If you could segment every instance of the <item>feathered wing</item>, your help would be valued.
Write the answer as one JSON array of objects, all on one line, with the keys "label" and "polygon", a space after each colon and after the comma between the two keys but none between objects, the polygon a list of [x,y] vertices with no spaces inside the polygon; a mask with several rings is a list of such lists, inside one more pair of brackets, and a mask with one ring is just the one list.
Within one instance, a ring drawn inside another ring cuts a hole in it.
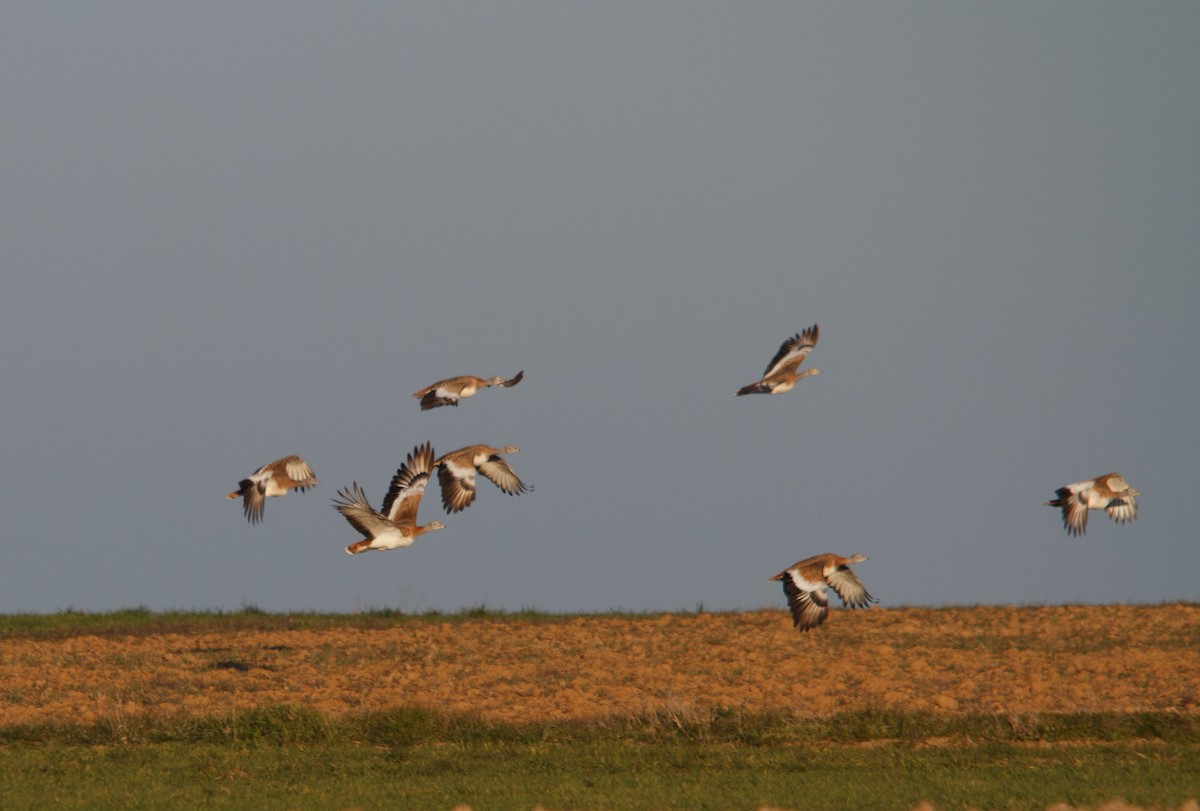
[{"label": "feathered wing", "polygon": [[757,393],[771,393],[772,389],[770,384],[764,381],[761,381],[756,383],[745,386],[737,390],[736,395],[741,396]]},{"label": "feathered wing", "polygon": [[443,394],[444,389],[437,389],[424,396],[420,401],[421,410],[430,410],[438,407],[447,406],[458,407],[458,397],[450,395]]},{"label": "feathered wing", "polygon": [[795,567],[780,573],[773,578],[781,581],[793,619],[794,627],[806,631],[816,627],[825,621],[828,615],[827,589],[824,583],[808,581]]},{"label": "feathered wing", "polygon": [[358,532],[370,539],[395,527],[393,523],[371,507],[363,490],[354,481],[352,488],[338,491],[338,498],[334,498],[334,506]]},{"label": "feathered wing", "polygon": [[512,378],[500,384],[503,387],[507,388],[515,386],[522,381],[524,373],[522,369]]},{"label": "feathered wing", "polygon": [[238,489],[227,494],[228,499],[242,498],[244,515],[252,525],[262,521],[265,500],[266,482],[272,475],[271,470],[290,459],[299,457],[289,457],[264,465],[258,469],[249,477],[239,481]]},{"label": "feathered wing", "polygon": [[440,380],[430,385],[415,392],[411,396],[414,398],[420,400],[448,381]]},{"label": "feathered wing", "polygon": [[1104,506],[1109,517],[1120,524],[1135,520],[1137,512],[1137,505],[1132,490],[1129,485],[1119,473],[1111,473],[1101,479],[1110,492],[1115,496]]},{"label": "feathered wing", "polygon": [[1135,520],[1137,513],[1137,505],[1134,496],[1123,496],[1109,502],[1105,509],[1109,517],[1120,524]]},{"label": "feathered wing", "polygon": [[481,473],[505,493],[511,495],[516,495],[526,492],[531,489],[518,478],[504,459],[493,454],[477,468]]},{"label": "feathered wing", "polygon": [[1069,536],[1080,536],[1086,533],[1088,509],[1087,490],[1092,486],[1090,482],[1073,484],[1060,488],[1056,492],[1057,499],[1045,503],[1049,506],[1060,507],[1064,526]]},{"label": "feathered wing", "polygon": [[263,512],[265,504],[265,480],[257,481],[247,479],[242,481],[241,494],[243,498],[243,505],[244,515],[251,524],[260,523],[263,519]]},{"label": "feathered wing", "polygon": [[805,360],[817,343],[819,338],[819,326],[815,325],[795,335],[783,342],[778,351],[766,368],[763,377],[768,377],[785,369],[792,372]]},{"label": "feathered wing", "polygon": [[430,443],[426,442],[409,453],[405,462],[397,471],[391,482],[388,492],[383,502],[382,513],[387,519],[395,523],[410,521],[415,523],[417,511],[428,481],[434,458],[433,450]]},{"label": "feathered wing", "polygon": [[455,513],[466,509],[474,500],[476,493],[476,476],[474,466],[469,464],[465,465],[449,460],[443,460],[439,466],[438,475],[441,492],[441,500],[446,513]]},{"label": "feathered wing", "polygon": [[868,608],[870,603],[878,602],[863,586],[854,573],[849,567],[842,565],[826,576],[826,580],[831,588],[835,591],[843,604],[849,608]]},{"label": "feathered wing", "polygon": [[288,457],[280,462],[287,477],[295,483],[294,489],[304,491],[318,483],[313,471],[306,461],[295,455]]}]

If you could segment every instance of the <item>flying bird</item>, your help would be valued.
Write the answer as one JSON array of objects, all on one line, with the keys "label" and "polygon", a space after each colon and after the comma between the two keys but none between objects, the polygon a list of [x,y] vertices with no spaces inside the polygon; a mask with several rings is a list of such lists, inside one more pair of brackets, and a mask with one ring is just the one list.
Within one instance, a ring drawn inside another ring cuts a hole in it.
[{"label": "flying bird", "polygon": [[771,581],[781,581],[793,617],[794,625],[802,631],[807,631],[818,626],[825,621],[828,615],[828,589],[832,588],[844,605],[849,608],[865,608],[878,601],[866,591],[849,565],[868,560],[866,555],[856,554],[847,558],[830,553],[804,559],[770,578]]},{"label": "flying bird", "polygon": [[507,380],[499,376],[486,379],[468,375],[455,377],[439,381],[414,393],[413,397],[420,400],[421,410],[428,410],[442,406],[457,406],[459,400],[475,395],[480,389],[494,386],[513,387],[523,380],[523,369],[512,378]]},{"label": "flying bird", "polygon": [[421,534],[445,528],[443,524],[435,520],[423,526],[416,523],[417,512],[433,467],[434,454],[430,443],[426,442],[408,454],[406,462],[397,470],[384,499],[381,512],[372,508],[365,494],[354,481],[352,488],[337,491],[340,498],[334,498],[334,506],[364,538],[345,547],[348,554],[358,554],[370,549],[385,550],[410,546]]},{"label": "flying bird", "polygon": [[1141,491],[1131,488],[1120,474],[1115,472],[1093,479],[1069,484],[1056,490],[1057,499],[1046,501],[1044,505],[1061,508],[1064,527],[1070,536],[1083,535],[1086,531],[1088,510],[1104,510],[1116,523],[1123,524],[1136,518],[1137,508],[1135,497],[1142,495]]},{"label": "flying bird", "polygon": [[319,483],[308,464],[298,456],[291,455],[262,466],[249,477],[238,482],[240,488],[227,494],[228,499],[242,498],[245,516],[252,525],[262,521],[265,497],[282,497],[290,490],[295,489],[303,492]]},{"label": "flying bird", "polygon": [[797,371],[819,340],[819,326],[815,324],[810,328],[784,341],[764,372],[763,378],[758,382],[742,387],[735,392],[739,396],[757,393],[773,394],[790,391],[800,379],[821,374],[819,369],[809,368],[801,372]]},{"label": "flying bird", "polygon": [[518,495],[532,489],[519,479],[500,454],[510,454],[519,451],[517,447],[510,445],[498,448],[480,444],[465,447],[443,456],[433,463],[438,469],[442,504],[447,513],[459,512],[470,506],[476,495],[476,471],[482,474],[504,492],[510,495]]}]

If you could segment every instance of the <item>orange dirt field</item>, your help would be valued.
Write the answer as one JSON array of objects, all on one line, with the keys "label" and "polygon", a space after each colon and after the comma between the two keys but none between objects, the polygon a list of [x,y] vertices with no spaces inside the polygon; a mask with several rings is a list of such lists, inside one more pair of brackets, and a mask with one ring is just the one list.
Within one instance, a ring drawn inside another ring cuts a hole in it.
[{"label": "orange dirt field", "polygon": [[1173,604],[1140,606],[991,607],[833,611],[827,624],[808,634],[795,632],[785,611],[511,619],[501,616],[402,620],[389,627],[307,630],[11,637],[0,640],[0,725],[105,722],[146,714],[163,717],[232,713],[266,705],[297,704],[334,716],[413,705],[450,713],[467,712],[502,721],[590,719],[660,713],[699,718],[717,707],[749,712],[789,711],[805,718],[863,709],[1023,715],[1044,712],[1200,712],[1200,605]]}]

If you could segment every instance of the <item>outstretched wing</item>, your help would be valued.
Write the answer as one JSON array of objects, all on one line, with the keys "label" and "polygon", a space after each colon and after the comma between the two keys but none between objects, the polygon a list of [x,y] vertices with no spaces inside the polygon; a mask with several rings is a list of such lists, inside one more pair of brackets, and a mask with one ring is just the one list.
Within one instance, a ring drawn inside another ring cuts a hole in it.
[{"label": "outstretched wing", "polygon": [[383,502],[382,514],[391,522],[411,521],[415,523],[417,511],[428,481],[434,456],[431,444],[427,441],[409,453],[405,463],[397,471],[391,482],[389,490]]},{"label": "outstretched wing", "polygon": [[395,527],[382,515],[371,507],[363,490],[354,482],[351,489],[338,490],[338,498],[333,499],[335,507],[357,531],[370,538]]},{"label": "outstretched wing", "polygon": [[826,580],[845,606],[849,608],[868,608],[870,603],[878,602],[863,586],[854,573],[848,566],[842,565],[826,576]]},{"label": "outstretched wing", "polygon": [[807,357],[819,340],[819,328],[815,323],[813,326],[799,333],[784,341],[764,372],[764,378],[783,370],[794,371]]},{"label": "outstretched wing", "polygon": [[504,492],[510,495],[516,495],[526,492],[531,489],[520,480],[511,469],[506,460],[493,454],[479,466],[479,471]]},{"label": "outstretched wing", "polygon": [[521,370],[512,378],[500,384],[503,387],[513,387],[522,381],[523,377],[523,370]]}]

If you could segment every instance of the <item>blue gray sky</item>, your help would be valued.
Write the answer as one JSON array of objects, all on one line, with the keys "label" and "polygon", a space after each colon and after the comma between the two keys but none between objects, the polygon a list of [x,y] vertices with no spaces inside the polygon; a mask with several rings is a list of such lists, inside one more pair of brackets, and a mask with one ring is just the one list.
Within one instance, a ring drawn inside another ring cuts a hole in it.
[{"label": "blue gray sky", "polygon": [[[1192,475],[1200,456],[1200,336],[1200,5],[1188,2],[838,3],[572,2],[437,3],[6,3],[0,11],[0,232],[4,269],[0,300],[0,612],[76,609],[456,610],[474,606],[571,611],[783,608],[783,593],[766,577],[815,552],[867,553],[857,573],[884,605],[1199,600],[1200,544]],[[429,498],[419,516],[448,524],[409,549],[347,557],[355,532],[329,504],[337,489],[357,480],[377,505],[408,450],[429,439],[440,453],[475,442],[520,445],[510,464],[535,491],[511,498],[486,483],[469,511],[449,517]],[[1122,527],[1094,513],[1085,538],[1069,538],[1046,501],[1061,484],[1116,470],[1144,492],[1138,521]],[[224,495],[259,465],[292,452],[307,458],[322,484],[271,502],[255,528]],[[733,390],[756,379],[783,339],[816,322],[822,334],[809,362],[825,371],[784,396],[734,398]],[[510,375],[524,369],[523,384],[423,414],[410,393],[449,374]]]}]

